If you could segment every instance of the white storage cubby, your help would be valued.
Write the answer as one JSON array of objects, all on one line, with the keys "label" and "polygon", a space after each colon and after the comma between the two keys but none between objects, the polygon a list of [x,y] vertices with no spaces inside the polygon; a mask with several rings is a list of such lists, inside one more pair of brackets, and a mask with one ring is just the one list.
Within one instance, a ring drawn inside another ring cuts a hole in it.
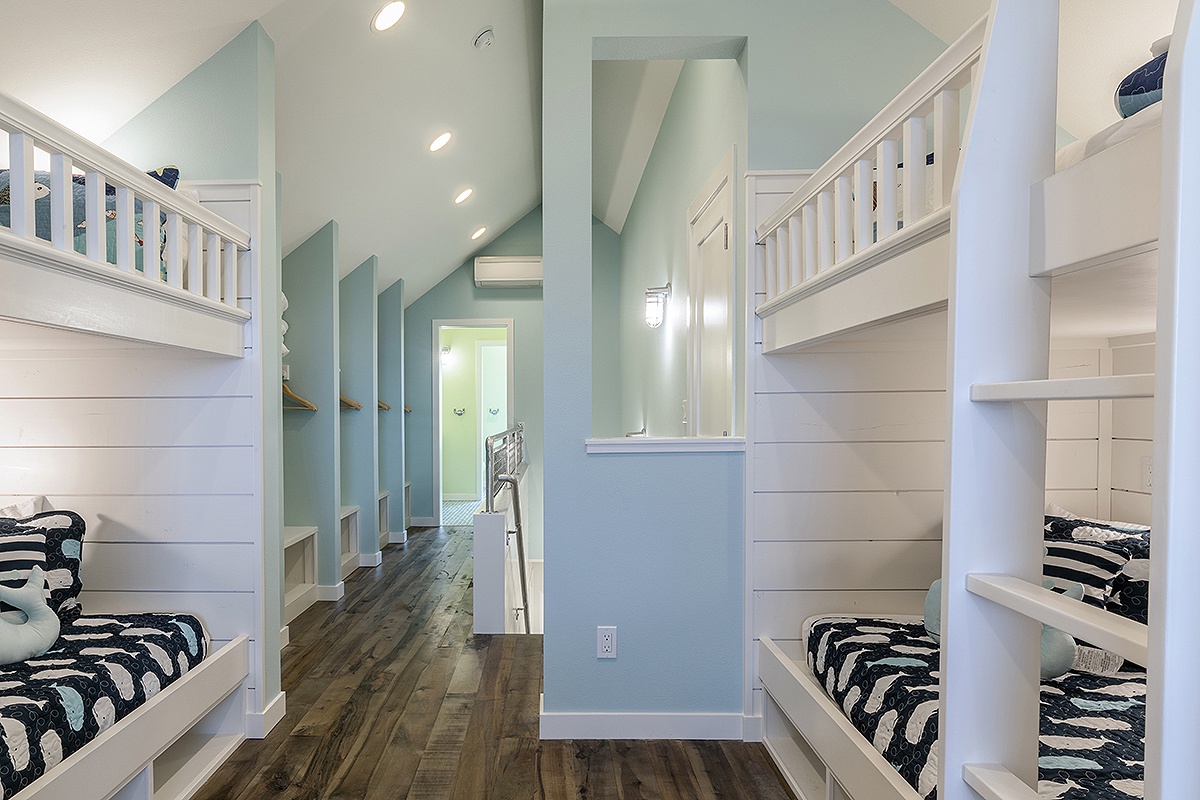
[{"label": "white storage cubby", "polygon": [[284,584],[284,624],[289,623],[316,601],[317,589],[317,563],[316,540],[318,530],[317,526],[287,526],[283,532],[284,560],[283,568]]},{"label": "white storage cubby", "polygon": [[360,508],[356,506],[342,506],[340,513],[340,544],[341,574],[343,579],[353,572],[358,566],[359,540],[359,514]]},{"label": "white storage cubby", "polygon": [[389,515],[390,501],[390,493],[386,491],[380,493],[378,503],[379,535],[379,547],[381,551],[389,542],[389,535],[390,519]]}]

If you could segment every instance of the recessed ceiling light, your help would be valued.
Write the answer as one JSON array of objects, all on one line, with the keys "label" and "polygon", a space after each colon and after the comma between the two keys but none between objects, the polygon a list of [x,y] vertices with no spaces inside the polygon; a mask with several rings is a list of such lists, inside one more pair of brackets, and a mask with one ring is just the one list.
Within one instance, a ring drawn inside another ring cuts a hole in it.
[{"label": "recessed ceiling light", "polygon": [[435,152],[441,149],[448,143],[451,138],[451,132],[444,132],[432,141],[429,147],[430,151]]},{"label": "recessed ceiling light", "polygon": [[473,194],[473,189],[467,188],[460,193],[454,200],[454,204],[460,204],[469,198]]},{"label": "recessed ceiling light", "polygon": [[405,10],[405,4],[397,0],[394,2],[388,2],[377,11],[372,21],[372,27],[374,31],[381,32],[386,31],[395,25],[401,18]]},{"label": "recessed ceiling light", "polygon": [[486,227],[479,227],[471,236],[471,240],[476,240],[481,237],[486,233]]}]

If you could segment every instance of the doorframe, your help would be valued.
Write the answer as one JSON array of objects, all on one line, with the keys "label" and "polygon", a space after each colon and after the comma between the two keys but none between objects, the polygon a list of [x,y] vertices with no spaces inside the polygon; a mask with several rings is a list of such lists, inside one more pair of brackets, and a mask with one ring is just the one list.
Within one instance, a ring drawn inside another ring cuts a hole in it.
[{"label": "doorframe", "polygon": [[737,335],[737,227],[735,223],[736,193],[735,171],[736,161],[736,146],[732,146],[705,182],[688,209],[687,223],[689,285],[687,335],[688,352],[687,357],[687,436],[698,436],[699,382],[699,351],[697,347],[698,323],[703,296],[699,288],[698,240],[696,226],[700,219],[711,207],[723,190],[727,190],[725,214],[729,245],[725,250],[729,253],[728,316],[731,333],[729,343],[731,417],[729,421],[729,436],[739,436],[737,422],[739,409],[737,379],[740,358],[736,344]]},{"label": "doorframe", "polygon": [[477,319],[432,319],[432,440],[431,444],[432,458],[432,480],[434,500],[433,519],[434,526],[441,526],[441,512],[443,500],[441,467],[442,463],[442,415],[441,398],[442,369],[440,335],[443,328],[505,328],[507,333],[508,413],[508,427],[512,427],[515,417],[514,400],[515,396],[514,325],[513,318],[481,318]]}]

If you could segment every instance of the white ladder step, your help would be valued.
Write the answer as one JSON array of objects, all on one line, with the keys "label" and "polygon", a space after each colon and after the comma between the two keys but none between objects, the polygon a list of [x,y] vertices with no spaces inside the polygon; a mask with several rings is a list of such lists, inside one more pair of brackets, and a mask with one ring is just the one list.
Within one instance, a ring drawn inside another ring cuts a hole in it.
[{"label": "white ladder step", "polygon": [[1154,397],[1154,374],[1128,375],[1024,381],[981,384],[974,384],[971,388],[971,400],[977,402],[1011,402],[1053,400],[1092,400]]},{"label": "white ladder step", "polygon": [[1075,637],[1115,653],[1136,664],[1146,666],[1148,658],[1147,626],[1141,624],[1009,575],[970,574],[966,577],[968,591],[1040,622],[1062,630]]},{"label": "white ladder step", "polygon": [[1001,765],[988,765],[966,764],[963,768],[963,777],[966,783],[985,800],[1038,800],[1039,794]]}]

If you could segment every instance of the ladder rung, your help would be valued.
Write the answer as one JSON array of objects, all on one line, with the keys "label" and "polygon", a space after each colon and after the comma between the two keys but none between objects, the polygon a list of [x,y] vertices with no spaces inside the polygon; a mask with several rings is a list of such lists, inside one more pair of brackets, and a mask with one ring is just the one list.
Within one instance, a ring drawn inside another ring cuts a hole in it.
[{"label": "ladder rung", "polygon": [[965,764],[963,768],[963,780],[985,800],[1038,800],[1039,794],[1001,765]]},{"label": "ladder rung", "polygon": [[1052,400],[1092,400],[1154,397],[1154,374],[1111,376],[974,384],[971,388],[971,400],[977,402],[1010,402]]},{"label": "ladder rung", "polygon": [[1004,575],[970,574],[966,577],[968,591],[1040,622],[1062,630],[1075,637],[1116,653],[1136,664],[1145,666],[1148,658],[1147,627],[1141,624],[1012,576]]}]

